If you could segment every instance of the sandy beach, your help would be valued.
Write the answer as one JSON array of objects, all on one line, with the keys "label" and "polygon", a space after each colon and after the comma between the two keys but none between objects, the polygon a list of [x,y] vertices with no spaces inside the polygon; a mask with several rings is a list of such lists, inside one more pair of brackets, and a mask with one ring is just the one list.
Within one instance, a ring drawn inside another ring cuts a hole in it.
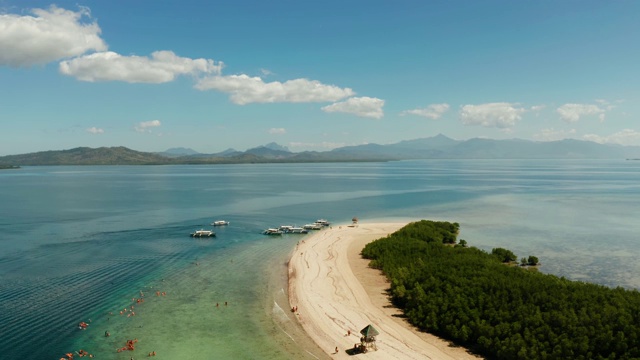
[{"label": "sandy beach", "polygon": [[376,338],[377,350],[366,352],[367,359],[478,359],[461,348],[451,347],[449,343],[429,334],[418,332],[402,318],[395,316],[402,313],[391,306],[384,292],[389,287],[383,275],[378,271],[367,267],[368,261],[361,258],[359,252],[368,243],[396,231],[407,223],[364,223],[353,226],[333,226],[317,232],[300,242],[292,254],[289,264],[289,294],[291,307],[297,306],[297,318],[305,330],[326,353],[337,359],[352,358],[346,351],[353,348],[355,344],[360,342],[360,330],[371,323],[380,333]]}]

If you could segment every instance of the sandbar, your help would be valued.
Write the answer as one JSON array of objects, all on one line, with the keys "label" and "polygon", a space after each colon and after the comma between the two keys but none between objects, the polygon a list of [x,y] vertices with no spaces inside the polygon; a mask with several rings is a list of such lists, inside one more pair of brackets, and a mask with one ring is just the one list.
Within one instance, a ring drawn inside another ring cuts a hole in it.
[{"label": "sandbar", "polygon": [[353,357],[347,352],[360,342],[360,330],[371,324],[381,333],[376,338],[377,350],[368,351],[364,356],[368,359],[479,359],[462,348],[456,347],[430,334],[418,331],[400,316],[401,312],[390,304],[385,292],[389,285],[380,271],[367,267],[368,261],[361,258],[360,252],[367,243],[392,233],[404,226],[407,222],[361,222],[356,225],[350,224],[336,225],[316,232],[300,241],[292,253],[288,266],[289,278],[289,299],[291,307],[297,307],[296,317],[304,329],[320,348],[334,359],[348,359]]}]

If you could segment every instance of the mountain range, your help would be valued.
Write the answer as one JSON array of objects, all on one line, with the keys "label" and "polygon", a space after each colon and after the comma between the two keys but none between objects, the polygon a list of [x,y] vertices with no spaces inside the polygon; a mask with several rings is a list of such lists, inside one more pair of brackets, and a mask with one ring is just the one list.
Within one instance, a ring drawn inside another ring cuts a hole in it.
[{"label": "mountain range", "polygon": [[640,158],[640,147],[603,144],[587,141],[569,139],[547,142],[541,142],[518,139],[499,140],[476,138],[465,140],[455,140],[440,134],[433,137],[409,140],[387,145],[371,144],[341,147],[329,151],[319,152],[315,151],[291,152],[287,147],[273,143],[241,151],[230,149],[215,154],[203,154],[188,148],[173,148],[161,153],[140,152],[124,147],[106,147],[96,148],[82,147],[66,150],[40,152],[0,157],[0,165],[26,166],[41,165],[134,165],[262,163],[277,162],[339,162],[362,161],[385,161],[419,159],[616,159]]}]

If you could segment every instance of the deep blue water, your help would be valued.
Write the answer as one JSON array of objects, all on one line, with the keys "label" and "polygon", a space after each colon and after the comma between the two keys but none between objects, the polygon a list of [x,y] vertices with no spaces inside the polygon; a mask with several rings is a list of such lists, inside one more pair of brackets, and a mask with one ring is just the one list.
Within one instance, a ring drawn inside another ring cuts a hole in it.
[{"label": "deep blue water", "polygon": [[[211,359],[228,357],[282,359],[322,356],[280,309],[286,307],[284,262],[299,237],[267,238],[259,233],[262,229],[283,224],[302,225],[323,217],[340,224],[356,216],[363,221],[387,218],[448,220],[461,223],[461,238],[480,248],[506,247],[521,256],[537,255],[543,264],[542,271],[577,280],[640,289],[640,238],[640,161],[440,160],[378,163],[293,164],[190,166],[89,166],[33,167],[0,171],[0,353],[3,359],[55,359],[82,346],[102,359],[128,359],[132,354],[113,351],[129,337],[139,337],[141,346],[191,358]],[[210,240],[193,240],[187,235],[217,219],[230,220],[230,226],[216,229],[218,236]],[[148,299],[134,320],[116,314],[143,290]],[[200,313],[211,304],[229,299],[234,304],[221,313]],[[158,289],[167,289],[170,295],[164,299],[148,297]],[[91,319],[88,331],[77,330],[77,323]],[[115,334],[106,340],[102,335],[107,327]],[[246,336],[250,334],[252,347],[247,346]],[[147,354],[140,350],[135,357]]]}]

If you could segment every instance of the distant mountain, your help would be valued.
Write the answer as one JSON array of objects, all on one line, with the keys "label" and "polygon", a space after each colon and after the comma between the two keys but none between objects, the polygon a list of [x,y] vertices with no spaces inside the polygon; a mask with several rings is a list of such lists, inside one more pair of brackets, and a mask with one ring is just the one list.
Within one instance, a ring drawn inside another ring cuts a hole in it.
[{"label": "distant mountain", "polygon": [[0,157],[0,164],[7,164],[24,166],[29,165],[123,165],[164,164],[171,163],[169,158],[153,153],[140,152],[129,149],[125,147],[104,147],[98,148],[80,147],[75,149],[56,151],[48,151],[32,153],[20,155],[12,155]]},{"label": "distant mountain", "polygon": [[309,151],[294,153],[284,146],[273,143],[253,148],[243,152],[231,149],[215,154],[201,154],[190,149],[180,148],[170,149],[162,154],[139,152],[124,147],[96,148],[82,147],[68,150],[39,152],[35,153],[0,157],[0,166],[49,165],[124,165],[165,164],[221,164],[244,163],[295,162],[334,162],[379,161],[418,159],[616,159],[640,158],[640,147],[600,144],[593,142],[569,139],[549,142],[539,142],[519,139],[499,140],[475,138],[463,141],[455,140],[440,134],[433,137],[403,141],[389,145],[369,144],[343,147],[323,152]]},{"label": "distant mountain", "polygon": [[287,147],[279,145],[274,142],[268,144],[254,148],[248,149],[245,153],[254,155],[262,157],[268,159],[285,159],[291,157],[292,154]]}]

